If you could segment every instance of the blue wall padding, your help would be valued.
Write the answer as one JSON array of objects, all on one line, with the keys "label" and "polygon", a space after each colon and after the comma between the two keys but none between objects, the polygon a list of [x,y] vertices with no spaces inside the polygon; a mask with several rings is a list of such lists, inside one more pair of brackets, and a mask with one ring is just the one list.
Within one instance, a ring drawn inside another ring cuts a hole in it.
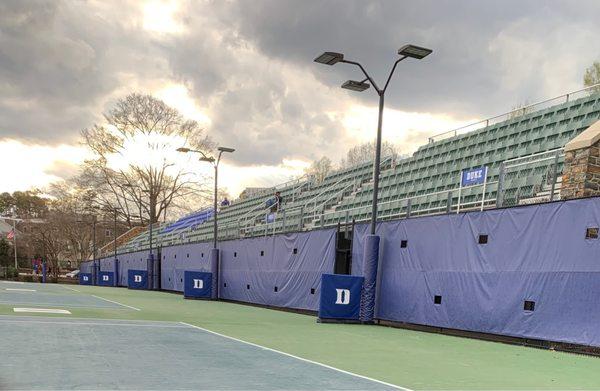
[{"label": "blue wall padding", "polygon": [[78,276],[79,276],[79,284],[82,285],[93,285],[92,273],[84,273],[80,272]]},{"label": "blue wall padding", "polygon": [[211,290],[211,298],[215,299],[218,298],[219,291],[218,287],[219,279],[219,249],[211,248],[209,254],[210,270],[212,280],[210,285],[216,288]]},{"label": "blue wall padding", "polygon": [[147,265],[148,251],[140,251],[131,253],[123,254],[119,254],[119,265],[118,275],[119,279],[118,284],[120,286],[128,286],[128,272],[130,269],[137,270],[147,270]]},{"label": "blue wall padding", "polygon": [[114,272],[114,258],[112,257],[110,258],[105,258],[101,259],[98,261],[100,265],[100,271],[109,271]]},{"label": "blue wall padding", "polygon": [[185,270],[210,272],[210,250],[212,247],[212,243],[199,243],[197,244],[189,244],[162,248],[161,255],[161,289],[184,292],[184,274]]},{"label": "blue wall padding", "polygon": [[100,271],[98,276],[98,280],[97,284],[101,286],[114,286],[114,273],[112,270],[111,272],[105,271]]},{"label": "blue wall padding", "polygon": [[81,262],[80,267],[80,273],[92,273],[92,261],[84,261],[86,262]]},{"label": "blue wall padding", "polygon": [[375,312],[376,288],[378,263],[379,259],[379,252],[380,238],[376,235],[366,235],[364,242],[362,268],[364,279],[360,304],[360,320],[364,322],[370,322],[373,320]]},{"label": "blue wall padding", "polygon": [[[381,238],[380,253],[380,283],[376,316],[381,319],[535,339],[539,339],[600,346],[600,239],[586,239],[586,228],[600,227],[600,198],[592,198],[529,206],[470,213],[435,216],[381,223],[376,229]],[[353,249],[353,271],[363,258],[364,242],[368,236],[369,225],[355,226]],[[524,300],[535,301],[534,311],[524,311]],[[479,244],[479,235],[488,235],[488,244]],[[433,298],[441,295],[441,304],[435,304]],[[408,240],[405,248],[400,247],[401,240]]]},{"label": "blue wall padding", "polygon": [[128,269],[128,288],[133,289],[149,289],[149,276],[147,270],[140,270]]},{"label": "blue wall padding", "polygon": [[212,290],[213,284],[213,274],[208,272],[186,271],[184,273],[184,298],[203,298],[208,299],[213,298]]},{"label": "blue wall padding", "polygon": [[318,310],[321,274],[333,272],[335,257],[335,243],[336,233],[335,229],[315,231],[220,242],[221,267],[220,294],[222,299],[233,300],[288,308]]},{"label": "blue wall padding", "polygon": [[358,320],[361,308],[361,292],[363,287],[364,277],[346,275],[322,274],[320,298],[319,318],[324,319],[335,319]]}]

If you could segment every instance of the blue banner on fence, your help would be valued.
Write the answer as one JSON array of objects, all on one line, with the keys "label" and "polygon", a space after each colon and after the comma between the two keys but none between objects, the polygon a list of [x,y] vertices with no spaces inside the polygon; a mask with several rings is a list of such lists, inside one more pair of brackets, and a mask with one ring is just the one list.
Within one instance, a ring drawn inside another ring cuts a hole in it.
[{"label": "blue banner on fence", "polygon": [[461,184],[462,187],[474,186],[475,185],[483,184],[487,175],[487,165],[482,167],[476,168],[468,170],[462,171]]},{"label": "blue banner on fence", "polygon": [[92,273],[79,273],[79,284],[82,285],[91,285],[93,284],[92,277]]},{"label": "blue banner on fence", "polygon": [[346,275],[322,274],[321,290],[319,314],[319,318],[326,319],[352,319],[359,320],[361,293],[364,277]]},{"label": "blue banner on fence", "polygon": [[208,272],[186,271],[184,273],[184,298],[211,298],[212,292],[212,273]]},{"label": "blue banner on fence", "polygon": [[102,286],[114,286],[114,272],[100,271],[98,276],[98,280],[97,285]]},{"label": "blue banner on fence", "polygon": [[148,289],[148,272],[145,270],[128,270],[128,288],[133,289]]}]

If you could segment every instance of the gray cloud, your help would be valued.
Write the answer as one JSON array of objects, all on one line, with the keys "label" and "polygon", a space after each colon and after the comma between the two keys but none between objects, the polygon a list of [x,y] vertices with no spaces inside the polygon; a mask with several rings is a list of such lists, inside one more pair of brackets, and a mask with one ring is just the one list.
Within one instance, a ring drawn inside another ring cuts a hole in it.
[{"label": "gray cloud", "polygon": [[423,1],[419,2],[369,1],[268,0],[227,2],[191,2],[183,6],[178,17],[187,30],[180,35],[158,37],[143,30],[139,5],[136,1],[111,3],[0,1],[0,137],[23,138],[54,143],[76,141],[79,130],[101,119],[100,115],[115,99],[132,91],[146,92],[166,80],[183,83],[190,89],[197,104],[208,112],[212,122],[209,132],[216,141],[237,147],[236,164],[278,164],[284,159],[308,159],[322,156],[341,157],[350,145],[338,116],[355,100],[374,107],[377,101],[373,92],[354,94],[337,88],[345,79],[361,77],[358,71],[346,65],[327,67],[311,62],[316,55],[325,50],[336,50],[364,63],[378,81],[383,80],[395,58],[396,47],[409,42],[434,48],[434,54],[421,62],[409,59],[401,64],[386,96],[387,107],[408,111],[452,114],[459,118],[493,115],[522,102],[543,98],[579,87],[584,68],[600,56],[597,40],[600,30],[596,20],[600,6],[592,0],[569,3],[560,1],[538,2]]}]

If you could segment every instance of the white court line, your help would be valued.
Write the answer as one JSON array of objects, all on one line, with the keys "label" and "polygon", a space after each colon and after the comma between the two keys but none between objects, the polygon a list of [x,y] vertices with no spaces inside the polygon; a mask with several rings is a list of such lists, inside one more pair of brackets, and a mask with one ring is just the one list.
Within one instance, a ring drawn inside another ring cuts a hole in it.
[{"label": "white court line", "polygon": [[12,310],[17,313],[40,313],[61,314],[71,314],[71,312],[67,310],[62,309],[58,309],[36,308],[22,308],[16,307]]},{"label": "white court line", "polygon": [[74,308],[89,308],[108,309],[112,309],[125,311],[126,309],[125,307],[121,308],[102,305],[75,304],[68,303],[44,302],[29,302],[17,300],[11,301],[0,301],[0,305],[12,305],[10,306],[19,305],[42,306],[48,306],[59,305],[63,307]]},{"label": "white court line", "polygon": [[265,350],[280,354],[299,360],[326,368],[349,375],[367,380],[398,389],[406,391],[413,391],[407,388],[375,379],[337,368],[321,363],[307,359],[284,352],[246,341],[222,334],[197,326],[184,322],[178,322],[190,327],[210,333],[218,336],[249,345]]},{"label": "white court line", "polygon": [[30,292],[36,292],[36,290],[34,289],[15,288],[5,288],[6,291],[13,291]]},{"label": "white court line", "polygon": [[95,322],[91,322],[55,321],[50,321],[42,320],[44,321],[30,320],[0,320],[0,324],[5,323],[23,323],[46,324],[53,324],[76,325],[81,325],[104,326],[112,326],[135,327],[144,327],[167,328],[171,328],[186,329],[189,328],[184,326],[173,324],[169,325],[153,324],[131,323],[115,323]]},{"label": "white court line", "polygon": [[14,281],[0,281],[0,282],[8,284],[24,284],[24,282]]},{"label": "white court line", "polygon": [[81,293],[82,292],[78,290],[73,288],[62,285],[58,285],[61,286],[63,288],[67,289],[72,291],[79,292]]},{"label": "white court line", "polygon": [[93,297],[103,300],[129,308],[137,311],[141,311],[140,309],[132,306],[127,305],[114,301],[108,299],[95,295],[90,295]]}]

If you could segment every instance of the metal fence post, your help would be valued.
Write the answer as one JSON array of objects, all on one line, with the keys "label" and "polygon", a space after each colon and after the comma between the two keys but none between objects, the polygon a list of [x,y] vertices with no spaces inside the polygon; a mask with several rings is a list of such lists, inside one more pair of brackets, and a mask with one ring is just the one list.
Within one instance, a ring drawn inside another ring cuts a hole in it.
[{"label": "metal fence post", "polygon": [[553,201],[554,197],[554,195],[557,179],[557,172],[559,156],[559,151],[556,151],[552,170],[552,180],[550,196],[550,201]]},{"label": "metal fence post", "polygon": [[505,173],[506,169],[504,162],[500,163],[499,173],[498,186],[497,190],[496,201],[496,207],[498,208],[502,207],[503,203],[503,198],[504,194],[503,193],[504,189],[503,189]]},{"label": "metal fence post", "polygon": [[301,206],[300,209],[300,216],[298,228],[299,231],[302,231],[303,227],[304,213],[304,206]]},{"label": "metal fence post", "polygon": [[412,202],[412,200],[410,197],[407,201],[406,210],[406,218],[410,218]]},{"label": "metal fence post", "polygon": [[452,191],[449,191],[448,194],[447,199],[447,203],[446,212],[447,214],[451,213],[452,201]]}]

